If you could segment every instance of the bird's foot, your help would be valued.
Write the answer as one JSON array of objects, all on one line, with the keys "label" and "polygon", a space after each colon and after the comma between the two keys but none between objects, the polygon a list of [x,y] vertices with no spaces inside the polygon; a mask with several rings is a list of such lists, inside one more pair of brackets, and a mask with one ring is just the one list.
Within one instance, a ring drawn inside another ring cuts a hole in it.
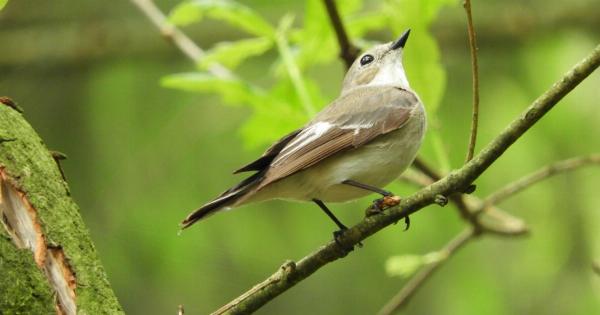
[{"label": "bird's foot", "polygon": [[401,198],[392,194],[388,195],[390,196],[385,196],[381,198],[374,200],[372,204],[369,208],[366,209],[366,211],[365,215],[368,217],[374,215],[379,214],[384,210],[391,207],[395,206],[399,204],[401,200]]}]

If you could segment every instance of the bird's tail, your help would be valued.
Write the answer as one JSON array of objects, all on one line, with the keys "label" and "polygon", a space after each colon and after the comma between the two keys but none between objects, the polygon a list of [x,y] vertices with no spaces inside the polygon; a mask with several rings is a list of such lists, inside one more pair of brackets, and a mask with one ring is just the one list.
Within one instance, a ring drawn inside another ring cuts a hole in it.
[{"label": "bird's tail", "polygon": [[182,230],[183,229],[187,228],[198,221],[206,218],[225,208],[233,205],[240,199],[250,192],[263,180],[265,171],[261,171],[252,175],[233,187],[224,192],[213,200],[207,203],[187,216],[181,223]]}]

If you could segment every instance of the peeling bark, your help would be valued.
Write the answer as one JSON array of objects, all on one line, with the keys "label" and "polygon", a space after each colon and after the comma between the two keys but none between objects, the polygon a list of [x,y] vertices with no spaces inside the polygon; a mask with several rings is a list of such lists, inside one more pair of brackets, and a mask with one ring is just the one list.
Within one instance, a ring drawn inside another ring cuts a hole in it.
[{"label": "peeling bark", "polygon": [[0,209],[2,225],[0,229],[0,275],[2,279],[0,287],[0,309],[3,314],[43,314],[54,313],[67,315],[78,314],[123,314],[122,310],[109,284],[105,273],[81,217],[77,206],[70,197],[68,187],[51,153],[20,113],[2,99],[0,106]]}]

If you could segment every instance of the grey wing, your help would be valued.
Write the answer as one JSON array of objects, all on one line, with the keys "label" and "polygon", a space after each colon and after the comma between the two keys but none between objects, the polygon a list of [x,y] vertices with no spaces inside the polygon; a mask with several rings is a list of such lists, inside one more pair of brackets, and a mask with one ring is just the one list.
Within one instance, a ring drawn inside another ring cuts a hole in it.
[{"label": "grey wing", "polygon": [[[382,87],[375,88],[371,87],[352,92],[339,99],[322,112],[308,125],[286,144],[272,161],[259,188],[309,167],[322,160],[339,152],[358,147],[372,140],[378,136],[383,135],[400,128],[407,122],[410,117],[412,110],[419,101],[413,93],[405,90],[393,87],[386,88]],[[352,93],[360,93],[353,96]]]}]

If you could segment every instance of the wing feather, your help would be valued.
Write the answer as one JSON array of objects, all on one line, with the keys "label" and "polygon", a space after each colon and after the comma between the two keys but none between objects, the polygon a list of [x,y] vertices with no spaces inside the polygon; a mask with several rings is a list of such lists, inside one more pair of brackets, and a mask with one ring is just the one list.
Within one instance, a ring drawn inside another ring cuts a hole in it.
[{"label": "wing feather", "polygon": [[419,101],[412,92],[394,87],[382,88],[369,87],[360,89],[342,96],[323,111],[280,150],[277,156],[273,158],[263,180],[257,189],[307,168],[339,152],[359,147],[379,136],[401,128],[409,119],[413,108]]}]

